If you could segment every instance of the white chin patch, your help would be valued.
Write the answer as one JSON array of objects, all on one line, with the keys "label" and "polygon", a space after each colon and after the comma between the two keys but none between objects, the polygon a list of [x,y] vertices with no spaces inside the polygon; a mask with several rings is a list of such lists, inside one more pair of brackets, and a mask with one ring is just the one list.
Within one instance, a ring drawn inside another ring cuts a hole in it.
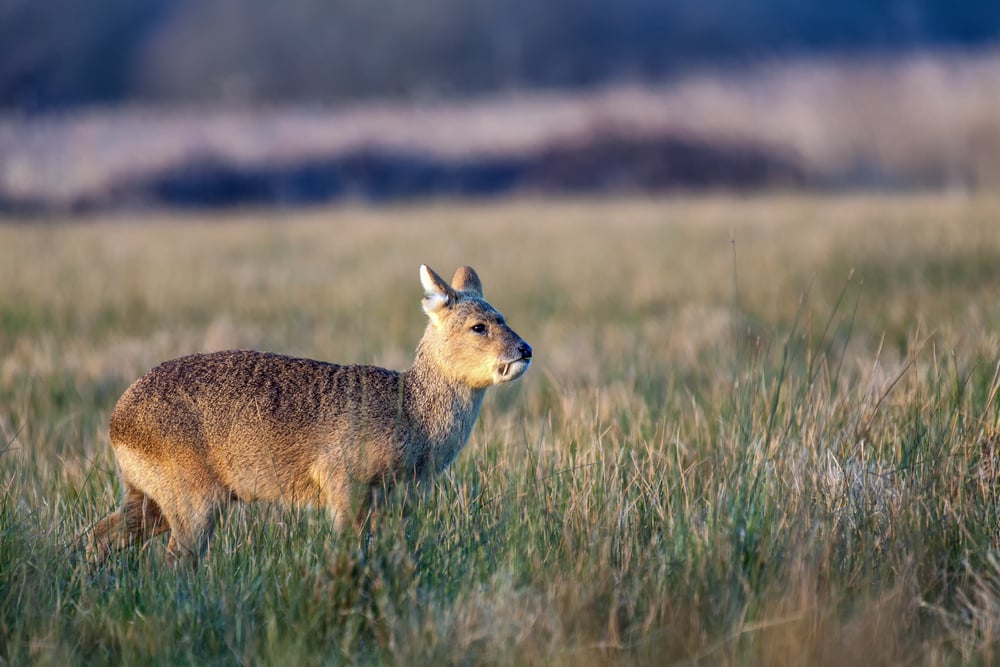
[{"label": "white chin patch", "polygon": [[530,364],[530,359],[521,359],[499,365],[494,373],[494,383],[497,384],[514,380],[521,376],[527,369]]}]

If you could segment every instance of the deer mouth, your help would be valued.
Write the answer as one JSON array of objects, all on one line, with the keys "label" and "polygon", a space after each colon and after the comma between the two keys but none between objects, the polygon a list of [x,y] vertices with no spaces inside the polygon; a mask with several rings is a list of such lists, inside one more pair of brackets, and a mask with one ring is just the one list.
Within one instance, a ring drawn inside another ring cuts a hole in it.
[{"label": "deer mouth", "polygon": [[516,379],[521,376],[527,369],[531,362],[531,356],[529,355],[513,360],[499,363],[496,369],[496,374],[495,383],[506,382]]}]

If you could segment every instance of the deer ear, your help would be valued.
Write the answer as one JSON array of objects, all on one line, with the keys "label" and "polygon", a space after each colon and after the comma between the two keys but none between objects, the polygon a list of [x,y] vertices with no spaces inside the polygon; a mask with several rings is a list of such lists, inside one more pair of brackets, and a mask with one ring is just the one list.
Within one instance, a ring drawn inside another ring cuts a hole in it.
[{"label": "deer ear", "polygon": [[470,266],[462,266],[455,272],[452,282],[452,288],[457,291],[470,293],[482,299],[483,295],[481,282],[475,271]]},{"label": "deer ear", "polygon": [[420,265],[420,278],[425,294],[421,304],[425,313],[433,319],[445,308],[450,306],[454,303],[456,296],[454,292],[441,277],[426,265]]}]

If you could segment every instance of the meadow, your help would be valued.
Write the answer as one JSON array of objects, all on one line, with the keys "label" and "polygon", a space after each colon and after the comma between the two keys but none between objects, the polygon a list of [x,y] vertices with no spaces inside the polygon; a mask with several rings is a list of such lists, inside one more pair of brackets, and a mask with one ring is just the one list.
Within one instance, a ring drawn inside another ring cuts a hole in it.
[{"label": "meadow", "polygon": [[[1000,198],[960,195],[776,196],[495,202],[211,214],[122,214],[102,219],[0,224],[0,664],[574,664],[928,664],[995,664],[1000,650],[1000,402]],[[535,362],[523,379],[491,392],[468,446],[425,501],[407,513],[391,502],[362,559],[356,537],[336,535],[325,513],[266,505],[234,507],[224,515],[202,568],[165,568],[165,539],[89,568],[71,547],[75,535],[114,507],[120,493],[107,434],[107,417],[127,384],[162,360],[199,350],[249,347],[338,361],[406,367],[424,326],[417,269],[422,262],[449,276],[460,263],[477,268],[487,297],[534,348]]]}]

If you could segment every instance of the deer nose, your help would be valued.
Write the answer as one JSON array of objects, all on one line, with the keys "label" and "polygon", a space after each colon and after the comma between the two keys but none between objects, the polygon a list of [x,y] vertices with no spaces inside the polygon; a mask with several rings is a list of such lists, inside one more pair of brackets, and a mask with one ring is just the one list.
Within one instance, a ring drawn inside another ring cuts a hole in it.
[{"label": "deer nose", "polygon": [[523,359],[532,359],[532,349],[530,345],[525,341],[521,341],[518,347],[518,351],[522,356]]}]

